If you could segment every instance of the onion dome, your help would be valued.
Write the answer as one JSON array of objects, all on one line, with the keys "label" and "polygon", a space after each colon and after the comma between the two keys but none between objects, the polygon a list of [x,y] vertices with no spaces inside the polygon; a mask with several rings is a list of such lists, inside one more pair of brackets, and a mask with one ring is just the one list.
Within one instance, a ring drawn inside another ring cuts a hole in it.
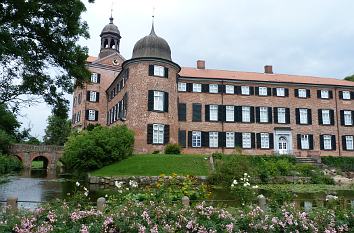
[{"label": "onion dome", "polygon": [[115,34],[120,36],[120,32],[118,28],[114,23],[113,25],[113,20],[112,16],[109,18],[110,22],[110,23],[105,26],[102,31],[100,35],[101,37],[104,34]]}]

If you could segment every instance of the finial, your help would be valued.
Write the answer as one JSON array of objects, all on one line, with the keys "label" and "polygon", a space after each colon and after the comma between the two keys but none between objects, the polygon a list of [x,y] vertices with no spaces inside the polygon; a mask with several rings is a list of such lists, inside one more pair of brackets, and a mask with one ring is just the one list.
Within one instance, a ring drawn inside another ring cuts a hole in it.
[{"label": "finial", "polygon": [[111,7],[111,15],[109,19],[110,20],[110,24],[113,24],[113,15],[112,17],[113,13],[113,2],[112,0]]},{"label": "finial", "polygon": [[155,14],[154,16],[155,12],[155,7],[153,7],[152,18],[152,28],[150,34],[151,35],[156,35],[155,31],[154,30],[154,20]]}]

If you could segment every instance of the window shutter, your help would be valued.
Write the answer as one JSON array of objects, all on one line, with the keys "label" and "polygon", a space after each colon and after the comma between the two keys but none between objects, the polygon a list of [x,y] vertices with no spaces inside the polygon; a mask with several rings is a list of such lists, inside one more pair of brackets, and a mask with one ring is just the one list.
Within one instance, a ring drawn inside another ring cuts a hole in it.
[{"label": "window shutter", "polygon": [[147,144],[152,144],[153,142],[153,124],[148,124],[147,127]]},{"label": "window shutter", "polygon": [[311,125],[312,125],[312,111],[313,110],[309,109],[307,111],[308,120],[308,124]]},{"label": "window shutter", "polygon": [[242,107],[240,106],[235,106],[234,111],[234,120],[237,122],[241,122],[242,120]]},{"label": "window shutter", "polygon": [[259,123],[260,121],[260,108],[258,107],[256,107],[256,122]]},{"label": "window shutter", "polygon": [[188,147],[192,147],[192,131],[188,131]]},{"label": "window shutter", "polygon": [[297,134],[297,149],[301,150],[302,149],[301,140],[301,134]]},{"label": "window shutter", "polygon": [[318,109],[318,121],[319,125],[323,125],[323,124],[322,109]]},{"label": "window shutter", "polygon": [[225,147],[226,145],[226,133],[224,132],[218,132],[218,147]]},{"label": "window shutter", "polygon": [[351,112],[352,121],[352,125],[354,125],[354,111]]},{"label": "window shutter", "polygon": [[269,147],[270,149],[274,149],[274,134],[273,133],[269,133]]},{"label": "window shutter", "polygon": [[169,93],[168,92],[164,92],[164,112],[168,112],[169,110]]},{"label": "window shutter", "polygon": [[273,89],[273,96],[277,96],[277,88],[273,88],[272,91]]},{"label": "window shutter", "polygon": [[295,110],[296,120],[296,124],[300,124],[300,112],[299,108],[296,108]]},{"label": "window shutter", "polygon": [[333,91],[331,89],[329,92],[329,99],[333,99]]},{"label": "window shutter", "polygon": [[286,124],[290,124],[290,108],[285,108],[285,120]]},{"label": "window shutter", "polygon": [[99,102],[99,98],[100,94],[98,91],[96,94],[96,102]]},{"label": "window shutter", "polygon": [[331,110],[329,111],[330,115],[330,125],[335,125],[334,116],[334,110]]},{"label": "window shutter", "polygon": [[273,117],[272,111],[272,107],[268,107],[268,123],[272,123],[273,121],[273,120],[272,117],[273,119],[272,115]]},{"label": "window shutter", "polygon": [[223,85],[219,84],[218,87],[218,93],[225,93],[225,85]]},{"label": "window shutter", "polygon": [[178,106],[178,120],[181,121],[186,121],[186,103],[179,103]]},{"label": "window shutter", "polygon": [[311,97],[311,91],[308,89],[306,89],[306,97],[309,98]]},{"label": "window shutter", "polygon": [[255,92],[254,87],[249,87],[250,91],[250,95],[254,95]]},{"label": "window shutter", "polygon": [[255,148],[255,133],[251,133],[251,148]]},{"label": "window shutter", "polygon": [[345,125],[344,114],[344,110],[340,110],[340,122],[343,127]]},{"label": "window shutter", "polygon": [[149,76],[154,76],[154,65],[149,65]]},{"label": "window shutter", "polygon": [[347,150],[346,143],[346,136],[342,136],[342,146],[343,150]]},{"label": "window shutter", "polygon": [[98,121],[98,113],[100,112],[96,111],[95,112],[95,121]]},{"label": "window shutter", "polygon": [[97,83],[100,83],[101,78],[101,74],[97,73]]},{"label": "window shutter", "polygon": [[226,112],[225,114],[226,109],[226,106],[222,105],[219,105],[218,108],[218,121],[222,122],[226,122],[225,121]]},{"label": "window shutter", "polygon": [[209,147],[209,132],[202,132],[201,135],[202,136],[201,141],[201,146],[204,147]]},{"label": "window shutter", "polygon": [[193,88],[193,84],[191,83],[187,83],[186,86],[186,91],[188,92],[192,92]]},{"label": "window shutter", "polygon": [[201,120],[201,104],[194,103],[192,106],[193,115],[192,116],[192,121],[196,122],[200,122]]},{"label": "window shutter", "polygon": [[313,135],[311,134],[312,135],[308,135],[309,139],[309,149],[312,150],[314,149],[314,144]]},{"label": "window shutter", "polygon": [[271,88],[267,88],[267,96],[271,96],[272,94],[271,95],[272,89]]},{"label": "window shutter", "polygon": [[168,125],[164,125],[164,144],[168,144],[170,139],[170,126]]},{"label": "window shutter", "polygon": [[278,108],[276,107],[273,108],[274,114],[273,112],[274,118],[274,123],[278,123]]},{"label": "window shutter", "polygon": [[148,93],[148,111],[153,111],[154,109],[154,92],[153,90],[149,90]]},{"label": "window shutter", "polygon": [[169,70],[167,67],[164,67],[164,77],[167,78],[168,78],[168,74]]},{"label": "window shutter", "polygon": [[255,122],[255,116],[254,111],[255,113],[254,107],[250,107],[250,122],[253,123]]},{"label": "window shutter", "polygon": [[259,93],[259,87],[255,87],[255,95],[257,95],[258,97]]},{"label": "window shutter", "polygon": [[261,135],[262,134],[258,133],[256,135],[256,144],[258,149],[261,148]]},{"label": "window shutter", "polygon": [[186,131],[184,130],[179,130],[178,132],[178,136],[179,144],[182,148],[186,148]]},{"label": "window shutter", "polygon": [[343,99],[343,91],[339,91],[339,98],[342,99]]},{"label": "window shutter", "polygon": [[208,93],[209,91],[209,84],[202,84],[202,92],[204,93]]},{"label": "window shutter", "polygon": [[205,121],[210,121],[210,105],[205,105]]},{"label": "window shutter", "polygon": [[295,92],[295,97],[299,97],[299,90],[297,89],[295,89],[294,94]]},{"label": "window shutter", "polygon": [[86,96],[86,100],[89,101],[90,101],[90,91],[87,91]]},{"label": "window shutter", "polygon": [[324,140],[323,135],[320,135],[320,149],[323,150],[324,150]]},{"label": "window shutter", "polygon": [[332,150],[336,150],[336,137],[337,136],[333,135],[332,134],[331,139]]},{"label": "window shutter", "polygon": [[234,86],[234,94],[236,94],[240,95],[241,93],[241,86]]},{"label": "window shutter", "polygon": [[289,95],[289,89],[287,88],[284,89],[285,93],[285,97],[288,97]]},{"label": "window shutter", "polygon": [[317,98],[321,98],[321,90],[317,90]]},{"label": "window shutter", "polygon": [[354,91],[352,91],[351,94],[351,99],[354,100]]},{"label": "window shutter", "polygon": [[236,132],[235,135],[235,146],[238,147],[242,147],[242,133],[240,133]]}]

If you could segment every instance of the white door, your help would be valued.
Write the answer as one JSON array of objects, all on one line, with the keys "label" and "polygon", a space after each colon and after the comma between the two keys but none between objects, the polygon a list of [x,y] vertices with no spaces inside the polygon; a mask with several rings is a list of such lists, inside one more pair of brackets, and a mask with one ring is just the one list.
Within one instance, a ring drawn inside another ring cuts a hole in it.
[{"label": "white door", "polygon": [[288,152],[288,142],[286,138],[284,137],[280,137],[278,141],[278,153],[282,155],[287,154]]}]

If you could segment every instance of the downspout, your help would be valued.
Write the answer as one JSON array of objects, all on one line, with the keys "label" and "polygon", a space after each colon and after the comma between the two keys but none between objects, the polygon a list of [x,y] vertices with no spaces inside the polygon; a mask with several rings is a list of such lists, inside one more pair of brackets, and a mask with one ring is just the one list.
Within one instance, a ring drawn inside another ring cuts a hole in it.
[{"label": "downspout", "polygon": [[[226,107],[224,107],[224,93],[225,89],[224,85],[224,81],[222,79],[221,83],[223,88],[222,87],[221,98],[221,103],[223,107],[224,113],[225,115],[223,116],[224,119],[223,118],[221,122],[222,129],[222,133],[224,133],[224,120],[225,118],[226,120]],[[224,155],[225,150],[225,146],[227,145],[223,145],[222,148],[222,152]],[[225,140],[226,143],[226,134],[224,134],[225,136],[224,140]]]},{"label": "downspout", "polygon": [[338,104],[337,101],[338,103],[337,93],[337,89],[336,87],[334,88],[335,94],[335,98],[336,114],[336,124],[337,128],[338,142],[338,146],[339,156],[342,156],[341,151],[341,140],[339,127],[340,121],[338,108]]}]

